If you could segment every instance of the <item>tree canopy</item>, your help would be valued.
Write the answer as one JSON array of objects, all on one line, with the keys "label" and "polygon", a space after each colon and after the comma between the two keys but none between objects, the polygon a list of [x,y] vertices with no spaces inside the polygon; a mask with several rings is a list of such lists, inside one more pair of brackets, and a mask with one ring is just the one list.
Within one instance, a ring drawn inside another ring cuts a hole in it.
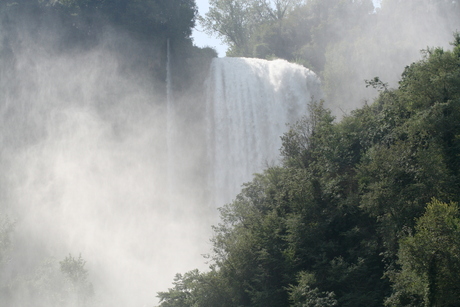
[{"label": "tree canopy", "polygon": [[367,83],[380,89],[380,94],[373,104],[364,106],[338,122],[321,103],[311,103],[309,116],[295,124],[282,138],[282,165],[269,168],[246,184],[234,202],[220,209],[221,221],[214,229],[210,272],[193,271],[177,277],[174,288],[159,294],[162,306],[214,306],[259,306],[405,306],[457,306],[460,302],[458,285],[459,267],[458,203],[459,199],[460,94],[460,37],[455,34],[452,51],[432,47],[423,53],[423,58],[405,68],[398,89],[391,89],[377,77]]},{"label": "tree canopy", "polygon": [[112,25],[124,28],[136,34],[149,37],[162,36],[172,38],[189,38],[191,34],[191,30],[195,25],[195,19],[197,12],[196,4],[194,0],[171,0],[167,1],[157,0],[144,0],[140,1],[118,0],[47,0],[43,1],[35,0],[8,0],[1,3],[0,10],[5,14],[19,14],[29,10],[36,13],[51,12],[57,13],[62,15],[66,18],[70,18],[74,22],[78,22],[75,27],[84,27],[86,31],[99,31],[98,27],[102,27],[104,22],[108,22]]}]

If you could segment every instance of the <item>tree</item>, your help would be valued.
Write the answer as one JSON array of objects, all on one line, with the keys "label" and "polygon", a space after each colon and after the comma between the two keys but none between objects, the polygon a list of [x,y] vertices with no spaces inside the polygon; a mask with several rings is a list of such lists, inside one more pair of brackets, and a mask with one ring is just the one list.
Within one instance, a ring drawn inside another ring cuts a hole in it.
[{"label": "tree", "polygon": [[394,291],[393,296],[388,299],[387,304],[391,306],[406,306],[410,304],[418,304],[426,306],[458,306],[460,301],[460,217],[458,205],[454,203],[444,203],[434,198],[427,206],[424,215],[417,219],[414,233],[410,233],[400,240],[400,249],[398,253],[398,262],[402,269],[391,276]]},{"label": "tree", "polygon": [[230,45],[232,49],[241,50],[240,52],[246,52],[245,48],[254,24],[250,11],[251,7],[247,0],[210,0],[210,8],[206,16],[199,19],[201,23],[207,33],[216,35],[222,39],[226,43]]},{"label": "tree", "polygon": [[88,271],[84,267],[86,263],[82,258],[80,254],[78,258],[71,257],[73,256],[70,253],[64,260],[60,262],[60,269],[61,271],[69,282],[70,287],[68,290],[71,296],[77,301],[79,306],[85,306],[90,298],[94,295],[93,285],[88,280]]},{"label": "tree", "polygon": [[[31,19],[33,22],[38,17],[37,26],[50,23],[56,24],[58,20],[70,29],[86,38],[96,36],[104,29],[107,24],[129,32],[141,38],[156,39],[189,40],[191,35],[197,13],[197,8],[195,0],[142,0],[138,1],[120,0],[19,0],[15,1],[9,0],[0,2],[0,12],[6,14],[5,19],[14,23],[18,17]],[[40,23],[40,16],[47,16],[50,20]]]},{"label": "tree", "polygon": [[195,24],[195,19],[197,12],[195,0],[171,0],[167,1],[153,0],[132,1],[124,0],[59,0],[51,2],[54,5],[60,5],[71,9],[72,13],[86,18],[86,22],[95,23],[94,17],[99,18],[103,18],[108,21],[113,25],[121,27],[138,34],[149,37],[162,36],[181,39],[190,37],[191,31]]},{"label": "tree", "polygon": [[403,98],[410,107],[410,109],[418,109],[430,107],[436,103],[444,103],[460,99],[460,69],[458,68],[459,60],[458,55],[460,51],[460,46],[456,45],[454,51],[445,51],[441,48],[429,48],[423,51],[423,60],[406,67],[402,75],[402,79],[400,82],[400,89],[402,90]]},{"label": "tree", "polygon": [[288,14],[303,3],[303,0],[211,0],[209,12],[205,16],[200,18],[200,22],[208,34],[217,36],[230,46],[229,54],[236,56],[253,56],[261,45],[267,45],[267,42],[263,41],[263,36],[268,37],[263,33],[274,32],[268,29],[276,28],[274,36],[279,37],[283,34],[282,25]]},{"label": "tree", "polygon": [[201,273],[197,270],[193,270],[184,274],[176,274],[173,283],[174,287],[167,290],[167,292],[159,292],[157,296],[160,300],[160,307],[181,307],[198,306],[203,307],[226,306],[232,306],[232,299],[228,292],[228,288],[220,273],[211,268],[211,271],[205,273]]},{"label": "tree", "polygon": [[286,14],[302,3],[297,0],[255,0],[255,7],[260,17],[270,18],[275,21],[280,21],[284,19]]},{"label": "tree", "polygon": [[420,217],[426,204],[433,197],[458,201],[459,159],[457,152],[460,144],[457,136],[460,131],[459,112],[459,90],[456,81],[459,75],[458,61],[458,46],[452,52],[439,49],[432,51],[421,60],[408,66],[403,74],[398,90],[383,91],[373,107],[378,111],[374,117],[374,126],[370,132],[377,136],[377,142],[369,148],[357,168],[361,198],[360,206],[379,221],[379,227],[387,255],[393,262],[398,248],[398,237],[403,227],[413,228],[414,224],[414,217]]},{"label": "tree", "polygon": [[[460,161],[460,108],[459,82],[460,35],[456,34],[453,50],[431,49],[422,60],[407,67],[398,89],[391,89],[377,77],[367,83],[380,88],[380,95],[375,102],[351,113],[337,123],[322,103],[311,103],[308,116],[294,124],[282,138],[282,164],[255,175],[233,202],[220,209],[221,221],[214,229],[212,260],[214,283],[219,285],[219,292],[211,287],[179,287],[174,295],[193,298],[195,304],[199,297],[227,297],[223,306],[286,306],[290,303],[296,306],[381,306],[385,299],[393,292],[386,302],[390,306],[459,306],[460,280],[460,219],[458,206],[434,200],[427,206],[432,198],[459,201]],[[197,284],[204,285],[197,274]]]},{"label": "tree", "polygon": [[314,274],[308,273],[303,271],[298,274],[298,284],[295,286],[291,285],[289,288],[289,294],[292,307],[326,307],[337,306],[337,301],[333,292],[320,292],[318,288],[312,288],[311,285],[315,283],[315,279]]}]

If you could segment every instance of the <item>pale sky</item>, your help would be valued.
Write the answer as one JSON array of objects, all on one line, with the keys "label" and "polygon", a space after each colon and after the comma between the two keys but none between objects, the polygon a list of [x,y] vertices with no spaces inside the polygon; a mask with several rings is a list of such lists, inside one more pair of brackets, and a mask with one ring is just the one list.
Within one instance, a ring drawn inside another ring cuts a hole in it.
[{"label": "pale sky", "polygon": [[[193,31],[192,35],[195,45],[201,47],[212,47],[217,50],[219,57],[224,57],[226,52],[227,48],[220,40],[214,37],[211,37],[201,31],[200,32],[201,28],[198,21],[196,27]],[[196,0],[196,4],[197,4],[200,15],[204,16],[207,11],[209,7],[208,0]]]}]

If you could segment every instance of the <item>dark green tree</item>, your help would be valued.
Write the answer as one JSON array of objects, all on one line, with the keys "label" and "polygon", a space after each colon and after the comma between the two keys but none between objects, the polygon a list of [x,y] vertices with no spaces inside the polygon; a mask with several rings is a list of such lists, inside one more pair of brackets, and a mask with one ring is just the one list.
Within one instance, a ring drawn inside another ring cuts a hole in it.
[{"label": "dark green tree", "polygon": [[[399,88],[393,90],[377,78],[367,83],[380,88],[380,93],[375,102],[353,112],[338,123],[322,103],[311,103],[308,116],[292,126],[282,138],[282,165],[269,168],[246,184],[234,202],[221,208],[221,222],[214,228],[212,274],[192,274],[196,286],[177,287],[162,297],[193,298],[194,303],[203,298],[202,289],[206,289],[206,297],[222,297],[222,306],[313,306],[317,305],[358,306],[382,306],[386,297],[389,306],[458,306],[458,300],[458,210],[455,204],[446,205],[447,200],[459,201],[460,117],[459,77],[460,37],[456,33],[453,50],[429,49],[422,60],[409,65],[403,73]],[[205,286],[210,282],[219,286],[215,289]],[[440,199],[425,207],[433,197]]]},{"label": "dark green tree", "polygon": [[315,283],[315,278],[313,274],[304,272],[300,272],[298,276],[298,284],[295,286],[289,286],[289,294],[292,307],[324,307],[337,306],[337,301],[333,292],[320,292],[318,288],[312,288],[311,285]]},{"label": "dark green tree", "polygon": [[176,307],[199,306],[207,307],[220,306],[232,306],[232,299],[229,294],[225,279],[221,277],[220,273],[212,269],[211,271],[204,273],[200,273],[197,269],[183,274],[177,274],[174,279],[173,288],[168,289],[168,292],[159,292],[158,296],[160,300],[160,306],[165,307]]},{"label": "dark green tree", "polygon": [[387,301],[387,306],[458,306],[460,302],[460,220],[458,205],[454,203],[444,203],[434,199],[427,206],[424,214],[417,219],[414,234],[410,233],[400,240],[400,248],[398,254],[398,262],[401,266],[401,270],[390,275],[393,282],[394,293]]}]

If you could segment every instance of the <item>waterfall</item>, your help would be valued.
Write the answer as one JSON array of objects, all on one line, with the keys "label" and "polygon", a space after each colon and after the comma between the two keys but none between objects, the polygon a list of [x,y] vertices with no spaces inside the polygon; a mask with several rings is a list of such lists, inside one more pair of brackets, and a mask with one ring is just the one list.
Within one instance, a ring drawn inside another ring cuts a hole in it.
[{"label": "waterfall", "polygon": [[[206,110],[202,99],[191,94],[172,90],[172,54],[167,42],[166,85],[162,82],[152,90],[149,72],[125,70],[133,54],[126,59],[107,46],[79,52],[49,53],[39,43],[12,45],[12,54],[0,56],[0,88],[2,92],[0,99],[0,214],[5,213],[15,220],[14,238],[7,266],[0,266],[2,278],[19,282],[10,306],[32,304],[29,287],[38,292],[43,276],[35,273],[60,274],[58,262],[71,253],[87,260],[91,282],[95,282],[95,298],[103,306],[143,306],[156,301],[155,292],[167,289],[175,273],[199,267],[201,271],[207,267],[200,255],[209,252],[210,223],[216,207],[230,201],[240,189],[242,183],[251,179],[251,173],[262,171],[265,161],[276,161],[280,144],[279,136],[286,130],[285,123],[292,122],[303,114],[318,82],[314,74],[304,68],[282,61],[270,62],[252,59],[215,59],[209,72]],[[204,177],[212,179],[211,189],[216,191],[215,206],[205,208]],[[47,263],[52,256],[56,266],[44,272],[40,263]],[[44,292],[59,296],[53,286]]]},{"label": "waterfall", "polygon": [[294,122],[307,113],[307,106],[312,98],[320,99],[320,82],[314,73],[304,67],[282,60],[268,61],[259,59],[239,58],[218,58],[213,60],[207,82],[207,119],[206,128],[208,152],[207,160],[210,167],[209,180],[209,188],[214,194],[212,201],[216,206],[220,206],[231,201],[241,189],[242,184],[251,180],[253,174],[261,171],[267,166],[278,162],[282,134],[287,131],[287,124]]}]

